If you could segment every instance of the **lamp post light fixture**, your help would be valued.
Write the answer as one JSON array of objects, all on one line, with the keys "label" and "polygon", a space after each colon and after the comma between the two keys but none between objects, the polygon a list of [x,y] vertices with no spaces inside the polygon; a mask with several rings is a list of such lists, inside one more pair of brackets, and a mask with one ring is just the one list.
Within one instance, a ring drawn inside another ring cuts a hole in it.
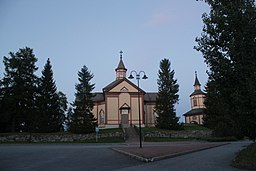
[{"label": "lamp post light fixture", "polygon": [[141,77],[141,74],[143,74],[143,75],[142,79],[146,79],[148,78],[145,73],[146,72],[142,71],[137,72],[134,70],[130,72],[130,76],[127,78],[131,79],[135,79],[134,78],[132,74],[134,73],[136,76],[137,83],[138,89],[138,102],[139,118],[139,132],[140,144],[140,148],[142,148],[142,136],[141,131],[142,133],[141,128],[141,121],[140,106],[140,94],[139,81]]}]

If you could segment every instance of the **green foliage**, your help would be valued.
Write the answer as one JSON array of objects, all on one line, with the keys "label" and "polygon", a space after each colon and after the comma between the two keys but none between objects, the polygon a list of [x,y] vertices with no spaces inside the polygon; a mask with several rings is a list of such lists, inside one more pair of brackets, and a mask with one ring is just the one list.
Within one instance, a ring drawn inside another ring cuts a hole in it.
[{"label": "green foliage", "polygon": [[65,113],[67,106],[67,98],[62,92],[58,92],[53,78],[53,73],[51,67],[50,60],[48,59],[43,71],[40,79],[34,74],[37,70],[36,64],[37,59],[30,48],[27,47],[20,50],[16,53],[10,52],[10,57],[4,57],[3,61],[5,68],[4,78],[0,82],[0,132],[56,132],[63,131],[63,124],[65,117],[64,113]]},{"label": "green foliage", "polygon": [[58,111],[59,115],[57,118],[59,119],[55,120],[59,122],[58,123],[57,125],[59,126],[61,132],[62,130],[63,132],[64,128],[63,124],[65,123],[66,118],[65,114],[66,116],[66,113],[68,106],[67,107],[68,101],[66,96],[62,91],[58,91],[57,96],[58,94],[58,101],[59,109],[58,107],[59,113]]},{"label": "green foliage", "polygon": [[160,132],[164,130],[156,127],[145,127],[143,128],[142,129],[143,133],[152,132],[156,131],[160,131]]},{"label": "green foliage", "polygon": [[256,170],[256,143],[254,143],[250,145],[245,149],[244,149],[241,151],[239,153],[234,160],[233,159],[232,165],[238,168],[243,169]]},{"label": "green foliage", "polygon": [[37,83],[38,79],[35,73],[37,71],[37,67],[35,65],[37,59],[33,53],[33,50],[27,47],[20,50],[16,53],[10,52],[8,57],[4,57],[3,62],[5,66],[5,70],[4,77],[1,81],[1,111],[0,115],[1,119],[0,130],[1,132],[29,131],[33,130],[34,126],[36,125],[35,120],[37,119],[36,116],[35,100],[37,92]]},{"label": "green foliage", "polygon": [[256,60],[255,56],[256,52],[256,43],[255,39],[256,35],[256,15],[255,0],[246,0],[242,1],[238,0],[218,0],[220,1],[204,0],[210,5],[211,9],[210,14],[203,14],[204,28],[200,38],[195,39],[199,45],[195,48],[202,53],[206,63],[209,68],[208,74],[209,78],[206,87],[207,94],[205,103],[207,110],[205,111],[206,115],[204,122],[207,127],[214,129],[215,136],[236,136],[238,139],[245,135],[252,139],[256,138],[256,68]]},{"label": "green foliage", "polygon": [[100,135],[102,133],[112,133],[119,132],[123,132],[121,128],[109,128],[107,129],[100,129],[99,131]]},{"label": "green foliage", "polygon": [[67,110],[67,112],[65,120],[65,124],[68,132],[71,132],[70,128],[72,123],[73,112],[73,108],[71,107],[70,106]]},{"label": "green foliage", "polygon": [[179,126],[180,127],[178,123],[179,118],[177,116],[176,118],[175,106],[174,106],[178,101],[179,95],[177,94],[179,90],[179,86],[176,79],[174,79],[174,70],[171,71],[170,62],[168,59],[163,59],[160,63],[160,69],[158,74],[158,78],[157,82],[158,86],[158,95],[156,101],[156,105],[155,110],[158,116],[157,118],[157,122],[156,126],[157,128],[166,129],[174,129],[172,130],[179,129]]},{"label": "green foliage", "polygon": [[92,91],[94,88],[94,84],[89,83],[93,77],[93,75],[89,72],[87,67],[83,65],[83,68],[78,73],[78,78],[79,82],[75,87],[76,91],[75,96],[75,101],[73,105],[75,111],[71,113],[70,122],[70,126],[69,130],[74,133],[89,133],[94,132],[96,124],[96,120],[93,115],[92,111],[94,104],[92,100],[93,94],[92,95]]},{"label": "green foliage", "polygon": [[55,82],[53,78],[52,66],[51,65],[49,57],[46,63],[42,72],[42,77],[40,78],[39,85],[38,106],[38,112],[39,114],[38,119],[38,123],[36,127],[36,132],[56,132],[63,131],[63,124],[65,116],[64,116],[66,108],[67,108],[67,100],[65,95],[61,92],[58,93],[57,90]]},{"label": "green foliage", "polygon": [[[194,130],[204,130],[202,131],[206,130],[210,130],[209,129],[201,125],[195,124],[183,124],[180,128],[179,130],[191,131]],[[152,132],[159,131],[157,132],[165,131],[166,131],[166,130],[155,127],[146,127],[142,128],[143,133]]]}]

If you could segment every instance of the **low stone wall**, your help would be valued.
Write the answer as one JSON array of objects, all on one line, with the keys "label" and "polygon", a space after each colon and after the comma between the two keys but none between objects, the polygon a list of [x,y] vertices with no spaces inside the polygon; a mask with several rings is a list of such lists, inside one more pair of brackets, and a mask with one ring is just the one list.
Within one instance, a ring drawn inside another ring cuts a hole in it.
[{"label": "low stone wall", "polygon": [[[96,138],[96,134],[95,133],[91,134],[80,134],[60,133],[51,133],[53,134],[47,133],[30,133],[32,134],[26,133],[15,133],[17,134],[11,133],[3,133],[1,134],[0,135],[0,143],[17,142],[42,142],[82,142],[88,140],[94,139]],[[113,137],[119,137],[123,138],[124,136],[122,132],[112,132],[110,133],[103,133],[98,135],[98,138]]]},{"label": "low stone wall", "polygon": [[187,130],[185,131],[155,131],[144,133],[144,137],[157,137],[174,138],[201,138],[210,137],[212,135],[212,131],[200,130]]}]

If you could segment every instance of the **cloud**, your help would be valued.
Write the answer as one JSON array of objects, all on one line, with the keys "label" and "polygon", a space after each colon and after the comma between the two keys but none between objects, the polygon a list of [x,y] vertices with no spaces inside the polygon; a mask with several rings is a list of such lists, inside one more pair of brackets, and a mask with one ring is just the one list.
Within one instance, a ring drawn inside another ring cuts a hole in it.
[{"label": "cloud", "polygon": [[149,26],[157,27],[162,26],[166,24],[170,23],[173,18],[170,14],[162,12],[158,13],[156,13],[152,15],[147,23],[148,27]]}]

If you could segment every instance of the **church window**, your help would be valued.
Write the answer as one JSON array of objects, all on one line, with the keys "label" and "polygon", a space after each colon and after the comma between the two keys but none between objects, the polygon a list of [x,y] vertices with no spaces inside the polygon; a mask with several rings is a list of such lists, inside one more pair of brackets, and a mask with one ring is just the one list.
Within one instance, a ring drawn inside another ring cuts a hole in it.
[{"label": "church window", "polygon": [[198,117],[194,116],[193,115],[192,120],[196,120],[197,118]]},{"label": "church window", "polygon": [[128,89],[125,87],[124,86],[121,90],[121,92],[128,92]]},{"label": "church window", "polygon": [[129,112],[129,110],[127,109],[122,109],[121,112],[123,114],[128,114]]},{"label": "church window", "polygon": [[100,120],[99,121],[101,125],[104,124],[105,124],[105,115],[103,110],[101,110],[99,114],[99,118]]},{"label": "church window", "polygon": [[120,78],[123,78],[123,73],[121,71],[120,76]]},{"label": "church window", "polygon": [[154,114],[154,122],[157,123],[157,119],[159,116],[154,110],[153,116]]},{"label": "church window", "polygon": [[193,98],[193,106],[197,106],[198,104],[197,103],[197,99],[195,98]]}]

